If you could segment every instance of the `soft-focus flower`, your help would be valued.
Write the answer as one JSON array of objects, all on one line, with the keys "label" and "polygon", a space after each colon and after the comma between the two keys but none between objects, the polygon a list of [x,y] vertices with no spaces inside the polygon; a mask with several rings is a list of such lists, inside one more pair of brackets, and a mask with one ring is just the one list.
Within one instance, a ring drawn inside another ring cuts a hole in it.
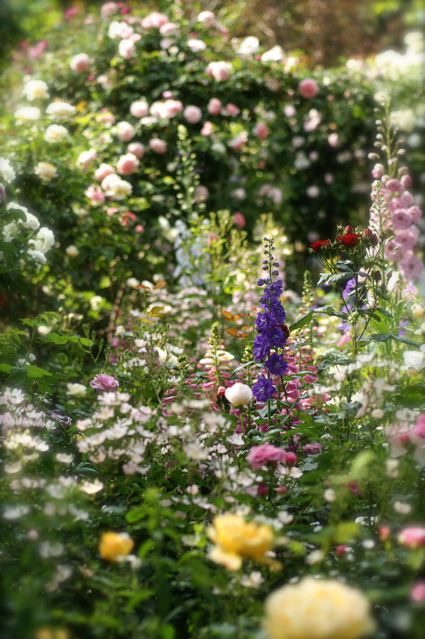
[{"label": "soft-focus flower", "polygon": [[86,72],[89,68],[90,64],[90,60],[89,56],[85,53],[79,53],[72,57],[70,62],[70,66],[73,71],[78,73],[82,73]]},{"label": "soft-focus flower", "polygon": [[215,516],[212,526],[207,529],[208,535],[215,545],[209,554],[209,558],[231,570],[238,570],[242,564],[243,558],[250,558],[262,563],[271,563],[266,555],[273,548],[274,542],[273,530],[270,526],[253,522],[248,522],[241,516],[234,514],[224,514]]},{"label": "soft-focus flower", "polygon": [[113,562],[121,561],[120,559],[128,555],[132,550],[134,546],[134,542],[129,535],[125,533],[106,532],[102,534],[99,545],[99,553],[102,559]]},{"label": "soft-focus flower", "polygon": [[137,157],[131,153],[127,153],[127,154],[120,157],[117,164],[117,170],[120,175],[129,175],[135,172],[139,165],[139,161]]},{"label": "soft-focus flower", "polygon": [[82,397],[86,395],[87,391],[87,389],[85,385],[78,383],[67,383],[67,394],[72,397]]},{"label": "soft-focus flower", "polygon": [[210,115],[214,115],[215,116],[220,115],[222,109],[222,105],[221,101],[217,98],[211,98],[207,106],[207,109]]},{"label": "soft-focus flower", "polygon": [[89,149],[89,150],[81,152],[77,159],[76,163],[78,167],[85,171],[87,170],[97,157],[97,152],[93,149]]},{"label": "soft-focus flower", "polygon": [[18,123],[32,122],[36,121],[40,118],[41,114],[39,107],[28,106],[18,108],[15,112],[14,116]]},{"label": "soft-focus flower", "polygon": [[115,171],[114,167],[108,164],[104,163],[102,163],[95,172],[94,176],[96,180],[100,181],[102,182],[107,176],[115,173]]},{"label": "soft-focus flower", "polygon": [[122,121],[116,124],[116,132],[117,136],[121,141],[126,142],[130,141],[134,137],[135,133],[134,127],[130,123],[125,121]]},{"label": "soft-focus flower", "polygon": [[9,160],[3,157],[0,157],[0,175],[7,183],[11,183],[15,179],[16,175],[14,170]]},{"label": "soft-focus flower", "polygon": [[101,188],[97,185],[90,185],[84,192],[86,196],[90,201],[93,206],[99,206],[104,203],[105,199],[105,195]]},{"label": "soft-focus flower", "polygon": [[298,86],[298,91],[301,96],[305,98],[314,98],[318,94],[319,90],[319,85],[315,80],[310,78],[306,78],[301,81]]},{"label": "soft-focus flower", "polygon": [[25,96],[29,101],[33,101],[37,99],[44,99],[49,96],[48,87],[44,81],[40,80],[33,79],[26,82],[23,88],[23,92]]},{"label": "soft-focus flower", "polygon": [[105,374],[97,374],[90,382],[90,386],[94,389],[100,391],[109,391],[113,390],[119,386],[119,381],[112,376]]},{"label": "soft-focus flower", "polygon": [[398,536],[398,540],[400,544],[408,548],[412,548],[412,549],[425,546],[425,527],[415,526],[417,527],[408,527],[403,529]]},{"label": "soft-focus flower", "polygon": [[[261,445],[252,447],[248,454],[247,458],[248,462],[253,469],[257,470],[268,464],[272,463],[274,464],[287,461],[287,452],[283,449],[266,443]],[[291,461],[292,457],[290,457]]]},{"label": "soft-focus flower", "polygon": [[417,581],[412,587],[410,593],[410,600],[416,603],[425,603],[425,581]]},{"label": "soft-focus flower", "polygon": [[251,56],[256,53],[259,48],[260,44],[258,38],[254,36],[249,36],[244,38],[240,44],[237,49],[237,53],[242,56]]},{"label": "soft-focus flower", "polygon": [[159,138],[151,138],[149,141],[149,148],[154,152],[158,154],[165,154],[167,151],[167,145],[166,141],[162,140]]},{"label": "soft-focus flower", "polygon": [[57,177],[58,172],[56,167],[52,164],[48,162],[39,162],[34,169],[34,173],[44,182],[48,182]]},{"label": "soft-focus flower", "polygon": [[67,139],[69,135],[68,130],[64,126],[52,124],[52,125],[48,126],[44,134],[44,138],[47,143],[52,144],[60,143]]},{"label": "soft-focus flower", "polygon": [[127,149],[130,154],[132,154],[137,157],[135,158],[140,158],[144,155],[145,151],[145,147],[141,143],[137,142],[133,142],[128,145]]},{"label": "soft-focus flower", "polygon": [[206,10],[200,12],[197,17],[197,21],[205,27],[209,28],[215,25],[216,23],[216,19],[215,15],[212,11]]},{"label": "soft-focus flower", "polygon": [[126,39],[122,39],[119,43],[118,48],[118,52],[120,56],[126,60],[136,57],[136,46],[134,41],[131,37]]},{"label": "soft-focus flower", "polygon": [[265,605],[265,620],[264,625],[269,639],[359,639],[372,633],[375,627],[371,614],[369,602],[360,591],[334,580],[317,580],[307,577],[297,584],[293,585],[287,585],[273,592],[267,599]]},{"label": "soft-focus flower", "polygon": [[56,119],[66,119],[72,117],[76,112],[76,108],[68,102],[62,101],[54,101],[47,106],[46,113]]},{"label": "soft-focus flower", "polygon": [[206,68],[206,73],[216,81],[224,81],[228,80],[234,70],[231,63],[223,61],[210,62]]},{"label": "soft-focus flower", "polygon": [[230,387],[226,388],[225,393],[226,398],[232,406],[236,408],[248,405],[252,402],[253,396],[252,390],[248,385],[238,382],[237,382]]},{"label": "soft-focus flower", "polygon": [[146,117],[149,113],[149,105],[145,99],[141,99],[135,101],[131,103],[130,108],[130,114],[137,118],[141,118]]},{"label": "soft-focus flower", "polygon": [[195,124],[199,122],[202,118],[202,112],[200,108],[191,104],[184,109],[183,114],[184,117],[187,122],[191,124]]},{"label": "soft-focus flower", "polygon": [[132,193],[132,185],[128,181],[121,179],[118,175],[114,174],[108,174],[104,179],[101,184],[103,190],[107,196],[113,199],[119,200],[123,199]]}]

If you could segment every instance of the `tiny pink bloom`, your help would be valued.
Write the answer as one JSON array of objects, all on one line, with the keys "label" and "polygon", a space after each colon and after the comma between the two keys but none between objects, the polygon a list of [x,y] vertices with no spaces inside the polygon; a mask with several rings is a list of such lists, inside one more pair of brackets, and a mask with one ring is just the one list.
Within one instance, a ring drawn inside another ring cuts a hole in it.
[{"label": "tiny pink bloom", "polygon": [[187,122],[191,124],[195,124],[199,122],[202,118],[202,112],[200,108],[196,106],[192,105],[190,105],[185,108],[183,112],[183,116]]},{"label": "tiny pink bloom", "polygon": [[142,21],[141,24],[144,29],[153,29],[151,28],[160,29],[164,25],[168,23],[169,21],[168,17],[164,14],[157,12],[152,12],[145,17]]},{"label": "tiny pink bloom", "polygon": [[236,105],[232,103],[228,103],[225,108],[225,110],[226,114],[232,117],[239,115],[240,111],[240,110]]},{"label": "tiny pink bloom", "polygon": [[137,100],[133,102],[132,102],[130,106],[130,114],[137,118],[141,118],[146,117],[149,113],[149,107],[148,103],[144,100]]},{"label": "tiny pink bloom", "polygon": [[145,151],[145,147],[141,143],[137,142],[133,142],[128,145],[127,149],[130,154],[132,154],[137,157],[135,158],[140,158],[144,155]]},{"label": "tiny pink bloom", "polygon": [[260,122],[254,127],[253,132],[255,136],[262,140],[266,139],[269,136],[270,132],[269,128],[266,123],[262,122]]},{"label": "tiny pink bloom", "polygon": [[98,206],[102,204],[105,200],[105,195],[100,187],[96,185],[91,185],[86,189],[85,194],[88,199],[93,206]]},{"label": "tiny pink bloom", "polygon": [[412,250],[415,246],[417,242],[419,232],[417,228],[412,226],[408,229],[401,229],[397,231],[394,239],[397,244],[406,250]]},{"label": "tiny pink bloom", "polygon": [[135,172],[139,165],[139,161],[137,157],[131,153],[127,153],[119,158],[117,165],[117,170],[120,175],[129,175]]},{"label": "tiny pink bloom", "polygon": [[105,18],[117,13],[119,8],[116,2],[108,2],[104,4],[103,4],[101,8],[101,16]]},{"label": "tiny pink bloom", "polygon": [[405,175],[401,177],[400,181],[403,186],[403,187],[407,189],[411,187],[413,183],[412,179],[410,175]]},{"label": "tiny pink bloom", "polygon": [[414,205],[414,199],[411,193],[407,191],[406,191],[400,196],[400,200],[403,207],[409,207],[413,205]]},{"label": "tiny pink bloom", "polygon": [[125,121],[120,121],[122,122],[117,123],[116,130],[117,136],[121,141],[126,142],[130,141],[134,137],[135,133],[134,127],[130,123]]},{"label": "tiny pink bloom", "polygon": [[119,383],[117,379],[112,376],[105,374],[97,374],[90,382],[90,386],[94,389],[100,391],[110,391],[115,389],[119,387]]},{"label": "tiny pink bloom", "polygon": [[417,581],[412,587],[410,593],[410,600],[416,603],[425,603],[425,581]]},{"label": "tiny pink bloom", "polygon": [[246,131],[242,131],[239,135],[232,139],[228,144],[229,147],[234,150],[237,151],[241,150],[248,140],[248,135]]},{"label": "tiny pink bloom", "polygon": [[384,172],[384,167],[383,165],[378,163],[379,164],[375,164],[372,170],[372,176],[374,179],[378,179],[381,178]]},{"label": "tiny pink bloom", "polygon": [[387,181],[385,186],[389,191],[394,192],[399,192],[403,190],[400,181],[396,179],[392,178]]},{"label": "tiny pink bloom", "polygon": [[167,144],[165,141],[158,138],[153,138],[149,140],[149,146],[152,151],[158,154],[165,154],[167,151]]},{"label": "tiny pink bloom", "polygon": [[233,216],[233,222],[237,228],[241,229],[245,227],[246,225],[246,220],[244,215],[240,212],[236,212]]},{"label": "tiny pink bloom", "polygon": [[212,98],[209,102],[207,107],[209,114],[215,116],[220,115],[222,108],[222,104],[220,100],[216,98]]},{"label": "tiny pink bloom", "polygon": [[403,529],[400,533],[398,537],[398,541],[405,547],[414,549],[425,545],[425,527],[418,527],[408,527]]},{"label": "tiny pink bloom", "polygon": [[409,207],[407,211],[413,224],[418,224],[420,220],[422,214],[421,210],[418,206],[414,205],[410,207]]},{"label": "tiny pink bloom", "polygon": [[314,98],[318,94],[319,90],[319,85],[315,80],[310,78],[306,78],[299,83],[298,87],[298,91],[302,97],[307,98]]},{"label": "tiny pink bloom", "polygon": [[88,69],[90,64],[90,60],[89,56],[85,53],[80,53],[72,57],[70,65],[72,70],[75,72],[80,73],[86,72]]},{"label": "tiny pink bloom", "polygon": [[394,211],[392,218],[393,225],[395,229],[406,229],[413,223],[409,214],[405,209],[399,208]]},{"label": "tiny pink bloom", "polygon": [[203,126],[200,133],[201,133],[201,135],[205,137],[209,137],[213,132],[213,125],[210,121],[206,121]]},{"label": "tiny pink bloom", "polygon": [[102,163],[96,171],[95,174],[95,179],[101,182],[109,175],[114,174],[115,170],[112,166],[108,164]]}]

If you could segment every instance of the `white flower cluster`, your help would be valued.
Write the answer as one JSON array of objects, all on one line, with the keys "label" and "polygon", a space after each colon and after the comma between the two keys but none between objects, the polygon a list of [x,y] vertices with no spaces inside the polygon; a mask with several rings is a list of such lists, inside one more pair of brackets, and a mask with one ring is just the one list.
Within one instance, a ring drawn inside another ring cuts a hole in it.
[{"label": "white flower cluster", "polygon": [[[53,247],[55,240],[53,232],[48,227],[41,227],[38,218],[25,207],[15,201],[2,201],[1,195],[6,200],[6,189],[0,184],[0,207],[4,207],[6,215],[2,217],[2,222],[0,226],[0,244],[3,244],[3,249],[0,253],[0,266],[15,269],[28,261],[39,265],[46,264],[46,253]],[[15,173],[10,163],[7,159],[0,157],[0,176],[8,185],[15,179]],[[12,264],[7,263],[7,249],[13,246]],[[10,221],[12,215],[14,219]]]}]

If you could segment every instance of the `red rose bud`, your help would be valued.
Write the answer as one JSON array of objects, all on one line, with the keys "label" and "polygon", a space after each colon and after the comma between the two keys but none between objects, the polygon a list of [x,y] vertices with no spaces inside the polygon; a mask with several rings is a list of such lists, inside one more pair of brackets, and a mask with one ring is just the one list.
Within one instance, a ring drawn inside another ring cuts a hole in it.
[{"label": "red rose bud", "polygon": [[343,246],[347,247],[351,247],[355,246],[358,242],[360,238],[358,234],[350,232],[348,232],[343,235],[337,236],[336,239],[339,243],[343,244]]},{"label": "red rose bud", "polygon": [[318,253],[325,248],[327,248],[330,244],[330,240],[318,240],[310,244],[310,248],[316,253]]},{"label": "red rose bud", "polygon": [[347,225],[344,230],[345,235],[346,234],[349,233],[353,233],[354,230],[352,226],[348,225]]},{"label": "red rose bud", "polygon": [[365,229],[364,228],[363,235],[364,239],[368,241],[372,246],[376,246],[378,243],[378,236],[369,228]]},{"label": "red rose bud", "polygon": [[224,386],[219,386],[217,392],[217,397],[223,397],[225,393],[225,389],[226,390]]}]

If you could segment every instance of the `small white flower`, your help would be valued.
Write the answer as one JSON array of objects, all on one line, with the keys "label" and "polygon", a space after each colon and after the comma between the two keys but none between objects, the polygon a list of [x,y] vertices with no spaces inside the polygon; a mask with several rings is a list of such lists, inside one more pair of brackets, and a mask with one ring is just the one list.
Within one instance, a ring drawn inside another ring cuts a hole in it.
[{"label": "small white flower", "polygon": [[47,98],[49,94],[47,85],[44,81],[40,80],[33,79],[26,82],[23,88],[23,92],[25,96],[29,101],[33,101],[37,99],[43,99]]},{"label": "small white flower", "polygon": [[85,385],[78,383],[68,383],[67,386],[67,394],[72,397],[82,397],[86,395],[87,391],[87,389]]},{"label": "small white flower", "polygon": [[34,173],[44,182],[48,182],[57,177],[57,171],[56,167],[52,164],[48,162],[39,162],[34,169]]},{"label": "small white flower", "polygon": [[10,163],[6,158],[0,157],[0,175],[5,182],[10,183],[15,179],[16,175],[14,170]]},{"label": "small white flower", "polygon": [[54,144],[62,142],[69,136],[69,132],[65,127],[61,125],[57,125],[53,124],[53,125],[48,126],[45,132],[44,137],[45,141],[50,144]]},{"label": "small white flower", "polygon": [[68,102],[62,101],[56,101],[49,104],[46,110],[47,114],[56,119],[66,119],[72,116],[76,113],[76,108]]}]

